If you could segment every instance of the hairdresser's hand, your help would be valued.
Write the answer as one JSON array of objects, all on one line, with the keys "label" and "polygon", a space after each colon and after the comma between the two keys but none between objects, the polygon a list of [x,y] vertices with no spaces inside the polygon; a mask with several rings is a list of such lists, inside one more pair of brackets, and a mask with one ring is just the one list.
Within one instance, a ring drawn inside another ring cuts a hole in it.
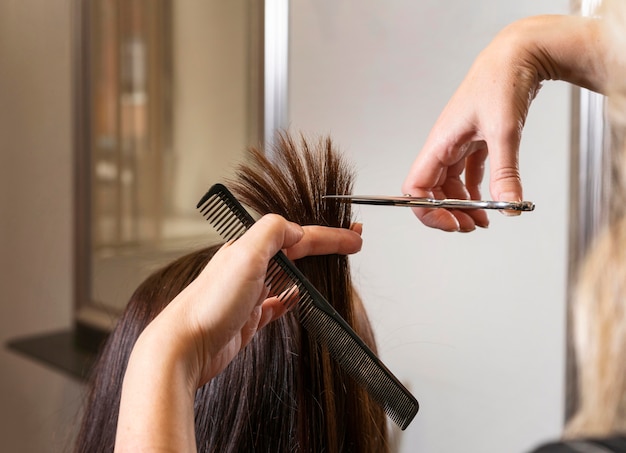
[{"label": "hairdresser's hand", "polygon": [[[250,340],[258,329],[285,313],[284,304],[275,297],[267,298],[268,290],[264,283],[269,260],[282,248],[290,259],[297,259],[305,256],[337,253],[342,254],[355,253],[361,249],[360,224],[350,230],[317,226],[302,227],[276,215],[267,215],[258,221],[246,234],[236,241],[226,244],[209,262],[198,278],[176,297],[163,312],[165,320],[173,320],[181,349],[181,355],[190,365],[190,376],[195,377],[194,387],[199,387],[221,371]],[[177,316],[171,316],[171,312],[177,312]]]},{"label": "hairdresser's hand", "polygon": [[[193,311],[191,328],[197,345],[192,350],[197,361],[198,387],[222,370],[249,341],[257,331],[271,321],[284,314],[286,310],[284,304],[275,297],[267,299],[268,291],[264,283],[269,260],[282,248],[291,260],[312,255],[355,253],[361,249],[360,225],[354,231],[316,226],[301,227],[275,215],[268,215],[259,220],[246,234],[235,242],[227,244],[216,254],[196,281],[188,288],[190,292],[181,294],[181,299],[189,301]],[[213,295],[207,298],[209,290]]]},{"label": "hairdresser's hand", "polygon": [[[519,21],[504,29],[477,58],[462,83],[441,114],[403,184],[403,193],[418,196],[442,198],[481,199],[481,187],[486,159],[490,159],[490,191],[492,199],[504,201],[521,201],[523,195],[518,163],[518,154],[522,132],[531,102],[539,90],[543,80],[555,79],[564,80],[594,89],[599,89],[605,76],[596,63],[601,57],[597,36],[597,21],[569,16],[540,16]],[[484,210],[467,211],[436,209],[414,209],[416,215],[425,225],[448,231],[473,231],[476,226],[487,227],[489,222]]]},{"label": "hairdresser's hand", "polygon": [[223,370],[259,329],[286,312],[283,304],[275,298],[267,298],[268,292],[264,282],[269,260],[282,248],[292,260],[309,255],[356,253],[362,245],[360,224],[350,230],[314,226],[302,227],[276,215],[266,215],[239,239],[224,246],[211,260],[199,276],[168,305],[142,333],[133,349],[124,381],[116,447],[117,451],[133,451],[137,446],[171,447],[171,451],[184,451],[195,448],[193,405],[195,390]]}]

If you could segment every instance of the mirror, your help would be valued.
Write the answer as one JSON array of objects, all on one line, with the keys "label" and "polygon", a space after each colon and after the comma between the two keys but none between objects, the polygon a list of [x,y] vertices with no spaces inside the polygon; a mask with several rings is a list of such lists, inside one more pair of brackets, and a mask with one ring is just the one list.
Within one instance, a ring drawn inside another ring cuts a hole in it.
[{"label": "mirror", "polygon": [[162,0],[94,0],[76,2],[77,13],[75,122],[76,138],[76,318],[78,326],[108,332],[137,285],[156,268],[190,250],[218,239],[195,209],[195,204],[211,184],[228,177],[248,146],[261,144],[276,128],[284,126],[286,114],[287,0],[182,1]]}]

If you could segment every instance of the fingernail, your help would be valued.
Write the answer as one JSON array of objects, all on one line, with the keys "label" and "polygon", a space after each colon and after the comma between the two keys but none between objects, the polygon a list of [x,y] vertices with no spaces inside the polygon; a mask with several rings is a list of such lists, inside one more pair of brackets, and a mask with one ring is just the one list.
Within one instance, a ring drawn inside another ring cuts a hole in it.
[{"label": "fingernail", "polygon": [[522,213],[520,211],[504,210],[500,210],[500,213],[503,215],[509,217],[518,216]]},{"label": "fingernail", "polygon": [[[521,201],[519,196],[517,194],[513,193],[504,193],[500,195],[498,199],[501,201],[511,201],[516,202]],[[499,210],[502,215],[511,217],[514,216],[518,216],[522,213],[520,211],[510,210]]]},{"label": "fingernail", "polygon": [[483,219],[478,219],[480,220],[476,222],[476,226],[480,228],[487,229],[489,226],[489,219],[487,218]]},{"label": "fingernail", "polygon": [[362,235],[363,229],[363,224],[359,222],[355,222],[350,225],[350,230],[355,232],[360,235]]}]

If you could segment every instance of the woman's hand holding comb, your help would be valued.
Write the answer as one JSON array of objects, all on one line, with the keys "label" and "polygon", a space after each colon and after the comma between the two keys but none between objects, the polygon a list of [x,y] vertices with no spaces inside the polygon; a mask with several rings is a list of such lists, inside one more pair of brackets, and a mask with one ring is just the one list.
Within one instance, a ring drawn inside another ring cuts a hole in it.
[{"label": "woman's hand holding comb", "polygon": [[260,328],[285,313],[284,304],[274,297],[268,299],[265,278],[269,261],[281,249],[291,258],[296,259],[311,255],[357,253],[362,246],[361,227],[358,223],[349,230],[317,226],[301,227],[277,215],[266,215],[258,221],[237,241],[228,243],[216,254],[199,276],[168,305],[141,334],[132,352],[124,380],[115,451],[135,451],[140,447],[144,449],[160,448],[166,451],[195,451],[193,408],[195,390],[224,369]]}]

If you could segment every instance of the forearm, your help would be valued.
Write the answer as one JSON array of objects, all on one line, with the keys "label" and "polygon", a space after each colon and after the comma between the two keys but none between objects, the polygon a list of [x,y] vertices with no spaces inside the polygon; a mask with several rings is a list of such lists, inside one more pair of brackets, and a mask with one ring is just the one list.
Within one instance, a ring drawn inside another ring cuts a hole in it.
[{"label": "forearm", "polygon": [[194,424],[194,403],[195,387],[189,380],[188,370],[184,362],[180,360],[181,352],[176,350],[176,343],[158,333],[164,329],[153,329],[149,326],[140,337],[132,352],[124,379],[116,438],[115,452],[191,452],[196,451]]}]

